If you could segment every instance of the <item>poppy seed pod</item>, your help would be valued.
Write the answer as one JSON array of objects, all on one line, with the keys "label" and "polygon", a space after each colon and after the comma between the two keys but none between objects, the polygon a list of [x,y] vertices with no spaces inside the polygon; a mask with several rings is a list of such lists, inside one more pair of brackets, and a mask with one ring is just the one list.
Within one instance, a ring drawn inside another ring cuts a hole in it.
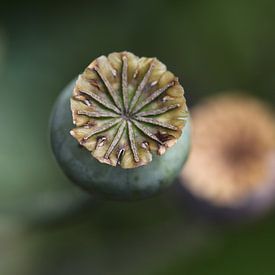
[{"label": "poppy seed pod", "polygon": [[271,207],[275,199],[275,132],[274,115],[266,104],[250,96],[243,94],[230,93],[207,99],[193,108],[192,113],[193,130],[192,134],[193,148],[189,159],[180,176],[181,186],[193,201],[198,202],[202,208],[220,216],[232,218],[256,216]]},{"label": "poppy seed pod", "polygon": [[121,52],[99,57],[92,62],[79,77],[66,87],[57,100],[53,112],[51,122],[51,139],[53,151],[61,167],[68,177],[74,182],[89,192],[113,199],[133,199],[144,198],[152,195],[171,184],[180,171],[187,157],[189,149],[189,118],[183,90],[177,79],[171,72],[167,71],[166,66],[155,58],[140,58],[128,52]]}]

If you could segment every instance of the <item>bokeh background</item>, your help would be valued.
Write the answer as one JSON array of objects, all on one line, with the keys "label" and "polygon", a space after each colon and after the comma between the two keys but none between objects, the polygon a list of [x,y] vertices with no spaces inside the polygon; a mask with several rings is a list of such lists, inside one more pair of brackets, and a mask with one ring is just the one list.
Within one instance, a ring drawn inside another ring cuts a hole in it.
[{"label": "bokeh background", "polygon": [[87,66],[90,61],[100,55],[115,51],[129,50],[140,56],[157,56],[180,78],[190,107],[208,95],[231,89],[244,90],[274,106],[275,102],[275,2],[270,0],[192,1],[152,1],[146,0],[132,1],[121,0],[117,1],[30,1],[0,1],[0,121],[1,125],[0,138],[0,274],[6,275],[119,274],[144,275],[169,274],[275,274],[274,254],[275,246],[275,211],[253,221],[243,223],[217,222],[191,211],[173,198],[173,188],[154,198],[143,201],[129,203],[121,202],[96,202],[89,196],[71,184],[62,173],[54,160],[50,150],[48,132],[48,123],[52,105],[63,87]]}]

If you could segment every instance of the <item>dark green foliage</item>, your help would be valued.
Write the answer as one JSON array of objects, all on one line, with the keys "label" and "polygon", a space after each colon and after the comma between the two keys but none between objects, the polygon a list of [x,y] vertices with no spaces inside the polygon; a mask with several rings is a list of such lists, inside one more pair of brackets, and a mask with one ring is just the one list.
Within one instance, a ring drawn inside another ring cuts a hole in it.
[{"label": "dark green foliage", "polygon": [[[85,194],[66,179],[51,156],[48,138],[48,120],[53,103],[63,87],[95,57],[114,51],[129,50],[141,56],[158,56],[177,75],[185,88],[188,102],[196,103],[201,97],[224,90],[235,88],[251,91],[255,95],[275,104],[275,31],[275,2],[270,0],[196,1],[150,1],[146,0],[134,1],[55,1],[0,1],[0,28],[4,35],[4,58],[0,65],[0,126],[0,237],[0,274],[9,275],[117,274],[122,275],[181,274],[237,274],[274,274],[275,223],[273,215],[256,225],[248,225],[241,229],[223,230],[200,223],[192,223],[187,215],[173,205],[167,194],[150,200],[131,203],[107,203],[93,210],[82,211],[58,227],[51,227],[22,231],[21,227],[32,211],[42,209],[38,217],[43,217],[42,199],[46,193],[53,199],[52,190],[63,192]],[[15,216],[21,219],[9,222]],[[47,200],[50,207],[55,205]]]}]

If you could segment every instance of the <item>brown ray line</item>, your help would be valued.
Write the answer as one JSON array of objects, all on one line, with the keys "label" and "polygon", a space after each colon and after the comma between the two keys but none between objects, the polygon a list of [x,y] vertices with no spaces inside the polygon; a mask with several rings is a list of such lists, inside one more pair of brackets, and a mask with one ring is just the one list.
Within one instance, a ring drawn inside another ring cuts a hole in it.
[{"label": "brown ray line", "polygon": [[139,116],[144,116],[157,115],[165,113],[173,109],[175,109],[181,106],[179,105],[181,104],[171,104],[173,105],[166,106],[162,108],[153,110],[149,110],[142,112],[136,114]]},{"label": "brown ray line", "polygon": [[145,98],[145,100],[141,102],[134,108],[133,113],[136,113],[141,109],[150,103],[156,98],[164,92],[171,87],[175,85],[176,81],[174,80],[172,81],[163,87],[159,89],[152,93],[149,97]]},{"label": "brown ray line", "polygon": [[150,77],[152,71],[155,65],[155,57],[151,62],[149,68],[146,73],[138,87],[134,96],[131,102],[129,111],[131,112],[132,111],[140,96],[142,92]]},{"label": "brown ray line", "polygon": [[124,120],[121,124],[112,142],[104,156],[104,158],[108,159],[110,155],[121,138],[124,131],[126,125],[126,121]]},{"label": "brown ray line", "polygon": [[[118,119],[114,119],[111,121],[99,127],[96,127],[90,131],[89,135],[84,137],[83,139],[84,143],[86,141],[92,136],[98,133],[105,131],[109,129],[118,123],[123,119],[120,118]],[[72,129],[71,133],[74,137],[74,129],[73,131]]]},{"label": "brown ray line", "polygon": [[136,119],[139,121],[152,124],[158,126],[169,129],[177,131],[178,129],[177,127],[169,123],[160,121],[153,118],[149,118],[136,116],[133,118]]},{"label": "brown ray line", "polygon": [[129,137],[131,149],[133,153],[135,162],[139,162],[140,159],[139,158],[137,149],[135,139],[134,132],[132,127],[132,123],[129,121],[127,121],[128,130],[129,134]]},{"label": "brown ray line", "polygon": [[88,111],[78,110],[77,113],[79,115],[85,115],[85,116],[98,118],[103,117],[118,117],[118,114],[115,114],[111,112],[103,112],[95,111],[97,112]]},{"label": "brown ray line", "polygon": [[123,60],[122,77],[122,86],[123,100],[124,104],[125,112],[128,112],[129,105],[128,92],[128,61],[127,56],[123,55],[122,60]]},{"label": "brown ray line", "polygon": [[122,107],[119,100],[119,99],[116,92],[113,88],[111,84],[105,76],[101,71],[97,65],[96,67],[95,65],[94,70],[97,72],[99,76],[100,77],[107,88],[108,91],[114,102],[117,108],[118,107],[120,110]]},{"label": "brown ray line", "polygon": [[80,90],[80,93],[83,93],[89,96],[99,103],[106,107],[107,108],[117,113],[118,114],[120,114],[120,110],[117,107],[112,104],[107,102],[107,101],[96,94],[90,91],[88,91]]},{"label": "brown ray line", "polygon": [[163,142],[158,139],[155,134],[151,133],[147,128],[143,126],[138,122],[134,120],[131,122],[133,122],[135,126],[139,129],[146,135],[150,138],[156,141],[160,144],[163,144]]}]

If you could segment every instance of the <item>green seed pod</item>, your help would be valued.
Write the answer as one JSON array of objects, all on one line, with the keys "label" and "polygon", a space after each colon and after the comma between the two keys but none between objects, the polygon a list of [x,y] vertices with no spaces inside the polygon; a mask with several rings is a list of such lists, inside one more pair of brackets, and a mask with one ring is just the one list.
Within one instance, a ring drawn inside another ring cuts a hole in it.
[{"label": "green seed pod", "polygon": [[57,101],[54,108],[51,121],[51,138],[53,151],[64,172],[77,184],[88,191],[99,194],[115,199],[134,199],[148,197],[171,184],[180,171],[187,157],[189,150],[189,130],[188,112],[185,102],[183,89],[173,74],[166,70],[166,66],[155,58],[140,58],[128,52],[122,52],[99,57],[88,66],[81,75],[64,89]]}]

